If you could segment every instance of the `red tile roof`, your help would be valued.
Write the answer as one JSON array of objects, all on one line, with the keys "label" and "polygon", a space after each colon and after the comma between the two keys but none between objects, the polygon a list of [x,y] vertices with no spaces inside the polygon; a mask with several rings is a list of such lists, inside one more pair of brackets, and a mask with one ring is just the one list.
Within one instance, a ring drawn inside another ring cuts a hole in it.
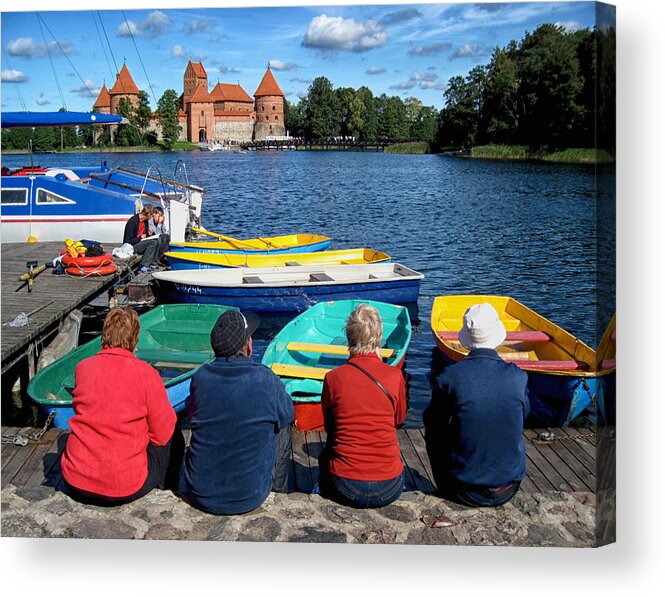
[{"label": "red tile roof", "polygon": [[195,62],[189,61],[189,62],[192,66],[197,77],[207,78],[207,74],[204,68],[202,63]]},{"label": "red tile roof", "polygon": [[187,102],[188,103],[212,103],[213,100],[210,94],[207,90],[204,85],[198,85],[196,89]]},{"label": "red tile roof", "polygon": [[256,97],[269,95],[273,95],[284,96],[284,95],[276,81],[269,67],[268,68],[259,86],[254,95]]},{"label": "red tile roof", "polygon": [[114,85],[109,92],[110,95],[129,94],[138,94],[139,90],[125,65],[123,65]]},{"label": "red tile roof", "polygon": [[252,104],[253,100],[239,84],[232,84],[218,83],[212,90],[211,95],[214,101],[227,101],[248,102]]},{"label": "red tile roof", "polygon": [[93,107],[99,107],[101,108],[106,107],[110,107],[110,95],[108,90],[104,84],[101,89],[97,99],[93,105]]}]

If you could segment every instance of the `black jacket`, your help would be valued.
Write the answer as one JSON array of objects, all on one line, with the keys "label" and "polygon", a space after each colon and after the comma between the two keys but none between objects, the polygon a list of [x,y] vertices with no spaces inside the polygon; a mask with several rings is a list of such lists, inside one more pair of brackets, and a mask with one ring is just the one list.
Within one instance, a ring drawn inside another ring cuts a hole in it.
[{"label": "black jacket", "polygon": [[136,245],[143,239],[138,235],[140,223],[140,219],[139,214],[135,214],[127,220],[124,231],[123,243],[128,243],[132,245]]}]

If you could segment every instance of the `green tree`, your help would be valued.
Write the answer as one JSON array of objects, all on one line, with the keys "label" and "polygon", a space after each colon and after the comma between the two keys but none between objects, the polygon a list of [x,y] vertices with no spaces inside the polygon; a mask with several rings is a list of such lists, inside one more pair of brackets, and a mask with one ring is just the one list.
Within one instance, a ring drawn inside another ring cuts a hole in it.
[{"label": "green tree", "polygon": [[367,86],[362,86],[357,91],[356,97],[362,101],[364,107],[363,116],[364,125],[361,134],[361,139],[366,140],[376,140],[378,137],[378,103],[371,90]]},{"label": "green tree", "polygon": [[150,106],[148,93],[141,89],[138,94],[138,103],[133,113],[134,123],[140,131],[142,135],[146,132],[151,123],[152,115],[152,110]]},{"label": "green tree", "polygon": [[366,117],[367,109],[362,97],[357,93],[356,93],[350,103],[347,124],[347,130],[349,135],[357,139],[361,139],[363,137],[367,127]]},{"label": "green tree", "polygon": [[519,96],[523,112],[520,119],[520,135],[525,142],[533,147],[544,146],[551,150],[563,147],[568,143],[576,144],[576,132],[580,127],[583,117],[583,110],[578,101],[584,82],[580,75],[579,62],[571,36],[566,34],[561,26],[546,24],[527,34],[520,44],[517,64],[518,76],[520,81]]},{"label": "green tree", "polygon": [[378,97],[378,131],[379,137],[387,138],[393,140],[403,140],[407,138],[409,134],[409,130],[406,107],[403,101],[397,96],[388,97],[385,93]]},{"label": "green tree", "polygon": [[312,139],[323,139],[330,136],[336,136],[340,134],[341,114],[338,98],[330,81],[325,77],[317,77],[309,87],[306,102],[305,115],[306,119],[305,126],[307,136]]},{"label": "green tree", "polygon": [[122,97],[119,102],[117,109],[117,114],[127,119],[130,124],[122,124],[118,125],[115,133],[114,140],[115,145],[121,147],[136,146],[141,144],[141,136],[136,126],[136,120],[135,111],[132,104],[128,98]]},{"label": "green tree", "polygon": [[178,96],[174,89],[167,89],[162,95],[158,102],[157,115],[158,121],[162,129],[162,136],[165,149],[171,150],[178,139],[180,132],[180,127],[178,123]]},{"label": "green tree", "polygon": [[469,77],[455,76],[450,79],[444,92],[445,106],[441,113],[439,121],[439,129],[437,135],[437,144],[441,147],[469,147],[475,144],[479,118],[479,99],[476,94],[478,88],[471,82]]},{"label": "green tree", "polygon": [[56,127],[36,127],[34,131],[32,140],[33,144],[33,152],[49,152],[58,149],[60,144],[59,131]]},{"label": "green tree", "polygon": [[431,106],[423,106],[415,117],[415,121],[410,124],[410,138],[414,140],[425,141],[429,143],[433,142],[436,136],[438,119],[438,114],[435,108]]},{"label": "green tree", "polygon": [[285,98],[284,101],[285,127],[291,136],[300,137],[304,136],[305,131],[304,102],[302,98],[297,105],[289,102]]},{"label": "green tree", "polygon": [[483,92],[481,108],[479,137],[481,142],[487,143],[508,144],[515,143],[519,119],[517,98],[518,89],[517,68],[510,51],[496,48],[487,69],[487,76]]}]

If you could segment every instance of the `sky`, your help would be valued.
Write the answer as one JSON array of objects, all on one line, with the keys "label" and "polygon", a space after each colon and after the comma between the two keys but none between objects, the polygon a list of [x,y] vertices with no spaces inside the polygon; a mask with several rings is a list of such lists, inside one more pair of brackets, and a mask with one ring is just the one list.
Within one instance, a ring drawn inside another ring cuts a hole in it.
[{"label": "sky", "polygon": [[595,26],[595,11],[593,2],[522,2],[411,4],[301,5],[253,7],[248,0],[233,8],[178,8],[186,3],[172,0],[141,10],[97,10],[99,2],[80,0],[73,3],[74,10],[55,11],[26,2],[20,6],[32,12],[2,12],[2,111],[44,111],[60,109],[63,105],[70,111],[90,111],[103,83],[110,89],[120,68],[125,63],[139,88],[147,90],[153,110],[162,94],[168,87],[182,93],[184,71],[189,59],[203,63],[208,74],[209,90],[218,82],[238,83],[252,96],[269,64],[288,101],[296,104],[316,77],[326,76],[335,88],[368,86],[376,95],[415,97],[438,110],[444,106],[443,92],[450,77],[467,74],[475,65],[487,64],[494,48],[522,38],[543,23],[554,23],[571,30]]}]

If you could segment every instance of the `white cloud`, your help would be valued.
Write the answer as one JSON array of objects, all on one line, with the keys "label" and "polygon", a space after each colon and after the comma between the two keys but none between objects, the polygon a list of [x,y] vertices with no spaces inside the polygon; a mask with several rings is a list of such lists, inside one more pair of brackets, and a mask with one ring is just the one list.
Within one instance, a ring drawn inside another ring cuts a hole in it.
[{"label": "white cloud", "polygon": [[421,56],[430,56],[435,55],[452,47],[451,43],[444,42],[442,43],[435,43],[428,45],[417,47],[413,47],[408,50],[408,55]]},{"label": "white cloud", "polygon": [[444,90],[445,86],[437,81],[438,76],[435,72],[421,73],[415,70],[407,81],[390,86],[391,89],[406,90],[417,87],[423,90],[434,89]]},{"label": "white cloud", "polygon": [[29,80],[27,76],[23,72],[15,70],[2,70],[1,75],[1,83],[23,83]]},{"label": "white cloud", "polygon": [[334,51],[339,50],[357,52],[367,51],[385,45],[389,37],[377,21],[367,21],[363,23],[359,23],[352,19],[345,19],[341,17],[333,17],[323,14],[312,19],[302,42],[303,46],[321,50]]},{"label": "white cloud", "polygon": [[178,58],[185,57],[188,55],[182,45],[174,45],[171,52],[173,57]]},{"label": "white cloud", "polygon": [[36,104],[40,106],[47,105],[51,103],[44,95],[44,93],[41,93],[39,97],[36,101]]},{"label": "white cloud", "polygon": [[139,28],[132,20],[127,20],[120,24],[116,31],[116,37],[129,37],[132,35],[136,36],[142,34]]},{"label": "white cloud", "polygon": [[89,79],[85,79],[85,84],[83,84],[70,90],[73,93],[75,93],[81,97],[86,98],[97,98],[102,88]]},{"label": "white cloud", "polygon": [[210,19],[194,19],[186,25],[185,30],[186,33],[191,35],[192,34],[199,33],[205,31],[208,27],[210,23]]},{"label": "white cloud", "polygon": [[166,31],[171,23],[170,17],[161,11],[152,11],[143,22],[137,24],[133,21],[128,19],[120,24],[116,31],[116,36],[121,37],[137,36],[145,33],[149,37],[155,37]]},{"label": "white cloud", "polygon": [[469,44],[463,44],[453,53],[450,59],[471,58],[476,60],[484,57],[489,55],[490,51],[487,47]]},{"label": "white cloud", "polygon": [[366,74],[371,75],[375,75],[380,74],[386,72],[386,69],[382,67],[371,67],[366,70]]},{"label": "white cloud", "polygon": [[281,61],[282,60],[270,60],[269,65],[272,70],[279,71],[288,71],[293,70],[298,68],[298,65],[294,63]]},{"label": "white cloud", "polygon": [[62,41],[59,44],[54,41],[47,44],[43,44],[35,43],[32,38],[21,37],[7,43],[6,50],[9,55],[19,57],[30,59],[43,58],[49,54],[53,57],[58,57],[63,54],[68,55],[75,53],[75,48],[70,42]]},{"label": "white cloud", "polygon": [[568,21],[564,22],[556,22],[555,25],[562,28],[567,32],[572,33],[579,30],[581,28],[581,24],[577,21]]}]

